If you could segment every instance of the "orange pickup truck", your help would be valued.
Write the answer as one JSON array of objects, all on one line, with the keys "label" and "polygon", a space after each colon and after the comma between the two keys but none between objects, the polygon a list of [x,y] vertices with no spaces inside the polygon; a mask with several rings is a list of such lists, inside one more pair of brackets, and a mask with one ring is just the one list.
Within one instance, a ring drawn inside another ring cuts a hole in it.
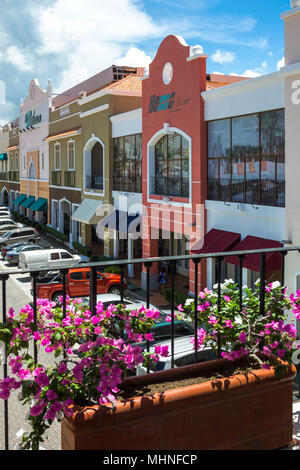
[{"label": "orange pickup truck", "polygon": [[[66,294],[72,298],[77,297],[90,296],[90,272],[89,268],[76,268],[70,269],[67,275],[66,290]],[[53,272],[37,279],[37,298],[45,298],[54,301],[58,301],[58,299],[62,294],[63,287],[62,280],[62,276],[60,272]],[[121,276],[118,274],[105,273],[97,272],[97,294],[109,293],[120,294],[121,288]],[[125,277],[123,283],[124,291],[128,285]],[[33,295],[33,280],[31,292]]]}]

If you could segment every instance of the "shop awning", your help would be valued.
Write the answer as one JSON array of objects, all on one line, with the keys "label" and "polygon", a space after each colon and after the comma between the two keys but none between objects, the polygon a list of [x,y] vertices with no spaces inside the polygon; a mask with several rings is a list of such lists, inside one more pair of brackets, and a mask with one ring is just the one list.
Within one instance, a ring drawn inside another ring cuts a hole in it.
[{"label": "shop awning", "polygon": [[[283,244],[277,241],[269,239],[262,238],[251,236],[247,236],[242,242],[235,246],[234,251],[254,250],[272,248],[278,248],[283,246]],[[272,253],[266,254],[266,271],[275,271],[281,269],[282,265],[282,258],[281,253]],[[260,264],[261,254],[253,254],[251,255],[247,255],[243,260],[243,267],[258,272],[260,271]],[[229,256],[225,258],[226,262],[236,265],[240,265],[240,259],[236,256]]]},{"label": "shop awning", "polygon": [[103,201],[96,200],[94,199],[87,198],[83,200],[81,204],[72,216],[72,220],[73,220],[86,224],[97,224],[102,217],[103,216],[97,215],[97,210],[103,203]]},{"label": "shop awning", "polygon": [[[104,227],[118,231],[120,235],[120,233],[128,234],[129,233],[135,233],[140,231],[140,225],[142,220],[142,216],[138,214],[130,215],[125,211],[116,210],[108,216],[105,221]],[[131,228],[130,226],[133,221],[136,221]]]},{"label": "shop awning", "polygon": [[34,202],[32,206],[29,208],[33,211],[39,212],[43,212],[47,210],[47,199],[43,198],[38,198],[38,200]]},{"label": "shop awning", "polygon": [[203,237],[205,238],[201,240],[194,245],[191,250],[191,254],[195,254],[216,253],[235,250],[236,245],[238,245],[242,236],[238,233],[232,232],[216,229],[212,229]]},{"label": "shop awning", "polygon": [[0,161],[4,161],[5,160],[6,162],[7,158],[8,160],[7,153],[1,153],[0,156]]},{"label": "shop awning", "polygon": [[22,204],[20,203],[22,202],[28,197],[24,194],[21,194],[15,199],[14,204],[18,206],[18,205]]},{"label": "shop awning", "polygon": [[35,201],[35,197],[33,196],[29,196],[29,197],[25,199],[25,200],[20,203],[20,204],[22,207],[31,209],[31,204],[32,206]]}]

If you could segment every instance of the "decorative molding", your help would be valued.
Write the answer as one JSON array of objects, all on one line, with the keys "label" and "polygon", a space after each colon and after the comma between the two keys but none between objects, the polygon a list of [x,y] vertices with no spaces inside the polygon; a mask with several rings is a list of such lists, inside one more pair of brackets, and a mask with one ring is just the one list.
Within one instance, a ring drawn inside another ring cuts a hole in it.
[{"label": "decorative molding", "polygon": [[105,104],[100,106],[84,112],[80,113],[80,118],[83,118],[94,114],[105,110],[108,109],[109,109],[109,104]]}]

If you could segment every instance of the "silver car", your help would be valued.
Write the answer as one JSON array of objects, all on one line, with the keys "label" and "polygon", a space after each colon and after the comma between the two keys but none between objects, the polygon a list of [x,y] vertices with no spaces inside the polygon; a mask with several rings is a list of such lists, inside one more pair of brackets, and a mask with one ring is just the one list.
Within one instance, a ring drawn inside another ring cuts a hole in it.
[{"label": "silver car", "polygon": [[38,232],[35,228],[29,227],[23,227],[21,228],[12,228],[7,231],[2,235],[0,237],[0,246],[8,245],[13,243],[24,242],[35,243],[40,240],[40,237]]}]

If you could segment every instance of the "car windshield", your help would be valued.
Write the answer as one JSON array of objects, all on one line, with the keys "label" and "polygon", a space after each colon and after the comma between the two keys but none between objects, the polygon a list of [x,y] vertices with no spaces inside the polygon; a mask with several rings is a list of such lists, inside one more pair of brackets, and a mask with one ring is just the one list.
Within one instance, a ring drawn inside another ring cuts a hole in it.
[{"label": "car windshield", "polygon": [[26,249],[30,248],[30,244],[29,246],[27,245],[22,245],[15,247],[14,251],[19,252],[25,249]]},{"label": "car windshield", "polygon": [[12,231],[9,231],[2,235],[2,238],[9,238],[9,237],[12,233]]}]

